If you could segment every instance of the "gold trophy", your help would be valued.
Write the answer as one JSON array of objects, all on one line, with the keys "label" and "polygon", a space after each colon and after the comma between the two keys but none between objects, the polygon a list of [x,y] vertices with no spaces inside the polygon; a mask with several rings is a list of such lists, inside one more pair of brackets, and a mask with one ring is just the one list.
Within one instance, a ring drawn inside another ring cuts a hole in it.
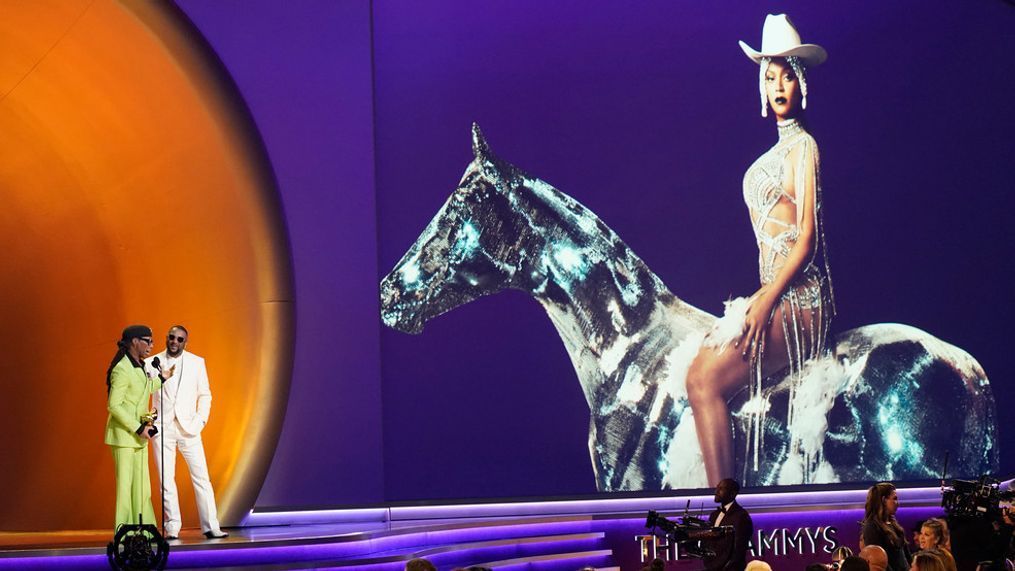
[{"label": "gold trophy", "polygon": [[152,426],[148,430],[149,435],[153,436],[158,433],[158,429],[154,424],[158,417],[158,412],[155,408],[146,413],[141,415],[140,418],[140,422],[144,424],[148,424]]}]

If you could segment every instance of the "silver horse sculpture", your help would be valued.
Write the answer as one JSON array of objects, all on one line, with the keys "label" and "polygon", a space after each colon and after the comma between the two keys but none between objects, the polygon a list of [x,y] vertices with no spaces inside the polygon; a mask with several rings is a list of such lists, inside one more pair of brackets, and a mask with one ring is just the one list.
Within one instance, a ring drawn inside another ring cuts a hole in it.
[{"label": "silver horse sculpture", "polygon": [[[426,321],[480,297],[509,288],[525,291],[543,305],[567,349],[590,410],[589,449],[599,491],[707,488],[694,422],[684,384],[687,368],[717,318],[680,300],[595,214],[567,195],[493,155],[477,126],[473,126],[473,156],[459,185],[399,263],[381,282],[381,318],[386,325],[408,333],[420,333]],[[798,377],[783,371],[765,379],[759,396],[742,390],[729,403],[740,481],[748,486],[936,478],[947,452],[961,476],[995,473],[998,466],[995,408],[988,380],[979,364],[969,354],[916,328],[897,324],[875,324],[840,333],[826,355],[810,362]]]}]

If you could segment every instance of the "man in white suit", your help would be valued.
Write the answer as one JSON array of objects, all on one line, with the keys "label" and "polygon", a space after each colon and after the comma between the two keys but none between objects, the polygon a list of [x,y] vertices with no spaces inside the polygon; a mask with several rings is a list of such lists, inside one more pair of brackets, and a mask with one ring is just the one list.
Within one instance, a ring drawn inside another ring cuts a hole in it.
[{"label": "man in white suit", "polygon": [[[204,359],[185,350],[189,334],[183,325],[174,325],[167,334],[166,350],[148,359],[147,364],[162,371],[173,371],[173,375],[165,380],[162,391],[153,393],[152,400],[159,416],[156,424],[163,432],[151,441],[159,473],[163,481],[166,524],[165,532],[168,539],[177,539],[182,525],[175,475],[176,453],[178,449],[186,461],[195,492],[202,532],[209,539],[228,537],[220,528],[213,489],[210,480],[202,440],[200,435],[209,418],[212,398]],[[163,467],[163,447],[165,456],[165,464]]]}]

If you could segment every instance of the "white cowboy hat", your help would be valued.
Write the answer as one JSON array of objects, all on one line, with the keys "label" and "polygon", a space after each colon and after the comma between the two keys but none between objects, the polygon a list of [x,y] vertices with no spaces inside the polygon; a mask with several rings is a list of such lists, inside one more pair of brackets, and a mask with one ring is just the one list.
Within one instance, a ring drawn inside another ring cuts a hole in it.
[{"label": "white cowboy hat", "polygon": [[761,59],[767,57],[781,57],[796,56],[808,67],[819,65],[827,59],[827,53],[821,46],[813,44],[802,44],[800,36],[790,20],[785,14],[772,15],[768,14],[763,27],[761,51],[754,50],[743,41],[738,43],[746,55],[757,64]]}]

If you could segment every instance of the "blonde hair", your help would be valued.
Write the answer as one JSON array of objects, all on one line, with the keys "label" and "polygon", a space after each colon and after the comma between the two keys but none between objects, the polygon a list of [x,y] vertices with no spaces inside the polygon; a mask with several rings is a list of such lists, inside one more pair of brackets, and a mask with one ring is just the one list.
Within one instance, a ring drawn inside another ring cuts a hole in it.
[{"label": "blonde hair", "polygon": [[832,553],[832,560],[834,561],[838,560],[839,561],[843,560],[854,555],[853,550],[849,547],[844,545],[836,548]]},{"label": "blonde hair", "polygon": [[936,537],[937,541],[936,542],[937,546],[951,550],[950,539],[950,533],[946,521],[940,518],[932,518],[925,521],[921,526],[929,528]]},{"label": "blonde hair", "polygon": [[943,561],[937,556],[933,554],[925,552],[919,552],[914,556],[913,563],[913,567],[919,571],[946,571]]}]

